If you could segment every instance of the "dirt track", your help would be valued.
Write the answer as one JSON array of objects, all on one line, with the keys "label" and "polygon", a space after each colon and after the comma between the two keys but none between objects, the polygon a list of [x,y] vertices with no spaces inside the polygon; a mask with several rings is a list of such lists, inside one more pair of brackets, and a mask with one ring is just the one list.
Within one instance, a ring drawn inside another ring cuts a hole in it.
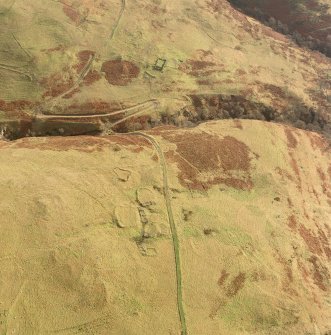
[{"label": "dirt track", "polygon": [[160,146],[154,137],[145,134],[140,132],[134,132],[127,135],[134,136],[140,136],[148,140],[154,147],[157,152],[160,159],[160,164],[162,168],[164,191],[164,196],[166,204],[167,211],[169,224],[170,226],[173,244],[175,260],[176,267],[177,295],[177,306],[182,330],[180,335],[186,335],[188,334],[187,330],[183,300],[182,278],[180,256],[180,247],[176,225],[175,223],[172,209],[170,191],[168,181],[168,176],[166,162],[163,152]]}]

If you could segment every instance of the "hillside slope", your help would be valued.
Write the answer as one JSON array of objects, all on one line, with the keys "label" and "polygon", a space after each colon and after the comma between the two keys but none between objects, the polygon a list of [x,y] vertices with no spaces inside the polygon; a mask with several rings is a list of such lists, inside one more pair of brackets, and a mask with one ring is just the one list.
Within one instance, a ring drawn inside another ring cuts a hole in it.
[{"label": "hillside slope", "polygon": [[178,238],[181,276],[181,293],[188,335],[225,334],[324,334],[331,329],[330,282],[331,154],[327,142],[317,134],[259,121],[226,121],[206,122],[195,129],[157,128],[143,135],[117,135],[101,137],[56,137],[23,139],[12,142],[0,142],[0,199],[1,228],[0,241],[0,331],[9,334],[145,334],[179,334],[181,327],[177,309],[176,281],[179,273],[175,265],[173,232],[169,225],[169,201]]},{"label": "hillside slope", "polygon": [[[331,67],[330,59],[316,52],[301,49],[286,37],[237,11],[226,0],[183,0],[172,2],[161,0],[148,1],[144,0],[70,1],[49,1],[36,0],[28,4],[22,0],[0,4],[0,40],[3,46],[0,52],[0,118],[3,125],[8,125],[8,119],[30,120],[43,114],[100,114],[109,113],[155,100],[159,102],[158,106],[144,106],[146,114],[173,113],[193,104],[187,95],[206,94],[219,94],[244,98],[254,103],[262,103],[275,110],[278,116],[278,121],[282,121],[281,114],[294,114],[294,120],[301,120],[301,127],[308,125],[308,129],[321,130],[330,122],[330,89],[328,73]],[[163,71],[158,71],[153,65],[162,65],[162,59],[166,61]],[[307,120],[305,115],[311,113],[310,108],[316,117]],[[294,111],[303,105],[307,106],[297,115]]]}]

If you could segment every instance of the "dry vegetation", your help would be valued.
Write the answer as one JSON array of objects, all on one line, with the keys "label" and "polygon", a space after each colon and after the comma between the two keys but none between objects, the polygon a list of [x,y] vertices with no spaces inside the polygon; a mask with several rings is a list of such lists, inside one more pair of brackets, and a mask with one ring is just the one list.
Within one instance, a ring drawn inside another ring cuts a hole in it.
[{"label": "dry vegetation", "polygon": [[[309,24],[305,24],[299,34],[293,33],[289,24],[295,11],[286,12],[291,1],[265,2],[261,19],[268,27],[238,11],[225,0],[126,0],[0,1],[0,219],[0,334],[196,335],[244,335],[330,334],[331,246],[331,146],[327,137],[331,135],[330,82],[331,59],[313,49],[327,52],[315,40],[325,35],[324,29],[304,40]],[[322,5],[316,0],[305,2],[310,12],[299,19],[316,18]],[[323,27],[330,14],[325,14],[314,29]],[[282,15],[284,22],[265,15]],[[249,7],[257,1],[244,2]],[[164,69],[155,65],[164,62]]]}]

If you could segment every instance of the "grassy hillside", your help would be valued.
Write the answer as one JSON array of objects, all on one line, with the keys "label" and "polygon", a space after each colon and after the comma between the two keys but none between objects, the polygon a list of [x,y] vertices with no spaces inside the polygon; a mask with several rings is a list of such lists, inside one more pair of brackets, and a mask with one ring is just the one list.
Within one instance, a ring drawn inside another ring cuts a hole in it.
[{"label": "grassy hillside", "polygon": [[168,194],[178,239],[181,276],[181,293],[188,334],[323,334],[331,330],[330,281],[331,154],[327,142],[314,133],[258,121],[228,121],[207,122],[194,129],[158,128],[146,133],[147,138],[141,135],[117,135],[102,137],[57,137],[23,139],[13,142],[0,142],[0,176],[2,188],[0,206],[2,232],[0,236],[1,249],[0,296],[1,333],[22,334],[179,334],[181,326],[177,310],[177,278],[173,241],[166,198]]}]

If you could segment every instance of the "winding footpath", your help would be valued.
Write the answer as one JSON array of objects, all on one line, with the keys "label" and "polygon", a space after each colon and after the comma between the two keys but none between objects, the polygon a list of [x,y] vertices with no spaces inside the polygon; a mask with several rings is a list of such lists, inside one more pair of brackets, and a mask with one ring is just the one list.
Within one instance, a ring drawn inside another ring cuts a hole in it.
[{"label": "winding footpath", "polygon": [[166,204],[168,219],[171,231],[175,259],[176,271],[177,300],[177,305],[181,326],[181,335],[188,335],[185,314],[183,303],[183,298],[182,277],[180,257],[180,247],[177,229],[175,224],[174,217],[172,209],[170,192],[168,180],[168,174],[167,170],[166,161],[162,150],[155,138],[151,136],[141,132],[132,132],[125,135],[132,136],[139,136],[144,138],[150,142],[154,147],[157,152],[160,159],[160,163],[162,168],[163,179],[164,189],[164,196]]}]

